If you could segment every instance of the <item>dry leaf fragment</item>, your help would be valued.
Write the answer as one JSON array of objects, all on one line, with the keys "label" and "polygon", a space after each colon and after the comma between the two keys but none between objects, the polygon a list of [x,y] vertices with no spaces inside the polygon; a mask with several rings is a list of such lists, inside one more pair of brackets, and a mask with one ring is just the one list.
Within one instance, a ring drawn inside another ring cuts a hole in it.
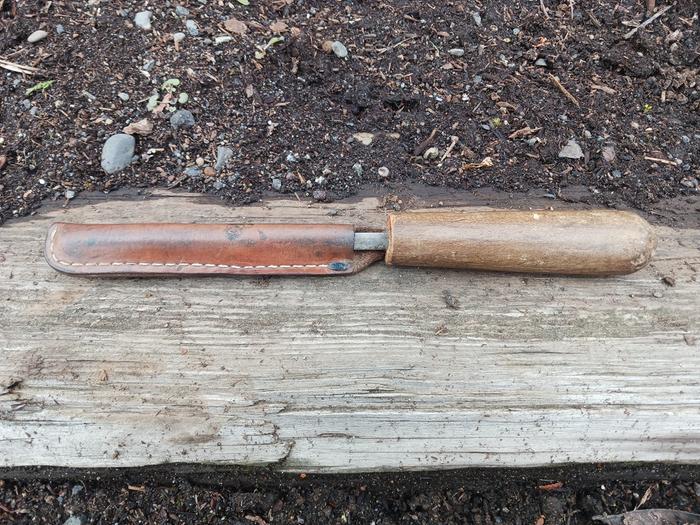
[{"label": "dry leaf fragment", "polygon": [[481,162],[475,163],[466,163],[462,166],[463,170],[469,170],[485,168],[493,166],[493,160],[489,157],[485,157]]},{"label": "dry leaf fragment", "polygon": [[243,22],[234,18],[232,18],[225,21],[224,24],[225,29],[230,32],[241,35],[243,35],[247,32],[248,28],[245,22]]},{"label": "dry leaf fragment", "polygon": [[0,155],[0,169],[2,169],[6,163],[7,159],[6,155]]},{"label": "dry leaf fragment", "polygon": [[536,133],[541,129],[540,127],[536,128],[531,128],[528,126],[515,131],[509,135],[509,139],[523,138],[531,135]]},{"label": "dry leaf fragment", "polygon": [[286,23],[278,20],[274,22],[270,25],[270,29],[275,33],[283,33],[283,32],[287,31],[288,27]]},{"label": "dry leaf fragment", "polygon": [[153,124],[146,118],[139,121],[131,123],[124,128],[123,131],[124,133],[132,135],[149,135],[153,130]]},{"label": "dry leaf fragment", "polygon": [[535,523],[535,525],[544,525],[545,521],[544,515],[540,515],[537,519]]},{"label": "dry leaf fragment", "polygon": [[563,483],[561,482],[551,482],[553,483],[542,484],[544,485],[540,485],[536,488],[539,490],[546,491],[552,491],[561,489],[563,487]]}]

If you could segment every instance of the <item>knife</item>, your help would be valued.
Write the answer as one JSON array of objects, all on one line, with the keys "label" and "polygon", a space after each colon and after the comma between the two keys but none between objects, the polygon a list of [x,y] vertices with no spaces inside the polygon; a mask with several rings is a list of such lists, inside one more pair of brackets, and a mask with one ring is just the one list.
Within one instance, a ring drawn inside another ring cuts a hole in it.
[{"label": "knife", "polygon": [[445,212],[431,210],[389,214],[385,231],[370,231],[347,224],[177,224],[173,223],[97,224],[53,223],[48,232],[45,250],[46,261],[57,271],[80,275],[174,276],[183,275],[339,275],[356,273],[382,258],[389,265],[548,274],[603,276],[632,273],[648,264],[656,246],[655,232],[644,219],[630,212],[606,210],[570,211],[526,211],[504,210]]}]

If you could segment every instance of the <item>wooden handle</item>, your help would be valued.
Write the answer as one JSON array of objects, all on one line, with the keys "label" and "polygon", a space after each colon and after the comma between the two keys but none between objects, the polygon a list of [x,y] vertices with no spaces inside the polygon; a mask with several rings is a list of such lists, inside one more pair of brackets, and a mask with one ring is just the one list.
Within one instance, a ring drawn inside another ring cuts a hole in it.
[{"label": "wooden handle", "polygon": [[631,273],[645,266],[650,259],[656,246],[656,239],[651,226],[643,219],[633,213],[607,210],[577,211],[523,211],[495,210],[464,212],[419,212],[388,215],[388,232],[389,244],[386,254],[386,263],[392,265],[454,268],[497,271],[578,275],[610,275]]}]

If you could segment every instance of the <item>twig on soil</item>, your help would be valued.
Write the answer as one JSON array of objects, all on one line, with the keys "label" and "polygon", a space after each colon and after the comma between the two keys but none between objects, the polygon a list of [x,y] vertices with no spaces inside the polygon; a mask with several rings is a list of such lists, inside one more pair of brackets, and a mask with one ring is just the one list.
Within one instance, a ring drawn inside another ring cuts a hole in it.
[{"label": "twig on soil", "polygon": [[38,73],[40,70],[37,68],[31,66],[27,66],[19,64],[2,59],[0,59],[0,67],[14,72],[23,74],[32,75]]},{"label": "twig on soil", "polygon": [[549,16],[548,11],[545,5],[544,4],[544,0],[540,0],[540,7],[542,11],[545,18],[549,20]]},{"label": "twig on soil", "polygon": [[451,153],[458,142],[459,139],[458,136],[452,136],[451,138],[451,142],[447,149],[445,153],[440,160],[439,164],[442,164],[443,161],[450,156]]},{"label": "twig on soil", "polygon": [[558,77],[550,73],[548,77],[557,88],[574,104],[578,107],[581,107],[577,99],[563,86]]},{"label": "twig on soil", "polygon": [[430,134],[428,138],[427,138],[415,147],[413,152],[415,156],[420,156],[431,146],[435,139],[438,132],[437,128],[434,128]]},{"label": "twig on soil", "polygon": [[678,163],[675,161],[649,156],[645,156],[644,159],[648,161],[661,163],[664,164],[674,166],[678,166]]},{"label": "twig on soil", "polygon": [[625,39],[629,39],[636,34],[639,30],[644,28],[653,22],[662,15],[674,6],[672,5],[668,5],[649,18],[638,26],[631,30],[622,37]]},{"label": "twig on soil", "polygon": [[597,90],[602,91],[608,94],[615,94],[616,90],[607,86],[593,83],[592,85],[591,83],[591,89],[593,90]]}]

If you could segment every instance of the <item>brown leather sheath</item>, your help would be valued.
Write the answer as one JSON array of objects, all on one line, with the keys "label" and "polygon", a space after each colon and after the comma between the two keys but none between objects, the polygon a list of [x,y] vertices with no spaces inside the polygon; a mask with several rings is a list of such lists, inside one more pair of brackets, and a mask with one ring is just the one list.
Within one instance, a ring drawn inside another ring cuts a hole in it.
[{"label": "brown leather sheath", "polygon": [[354,252],[354,230],[352,225],[286,224],[85,224],[53,223],[48,233],[45,252],[48,263],[55,269],[66,273],[88,275],[209,275],[213,274],[244,275],[331,275],[352,274],[382,258],[383,252]]}]

